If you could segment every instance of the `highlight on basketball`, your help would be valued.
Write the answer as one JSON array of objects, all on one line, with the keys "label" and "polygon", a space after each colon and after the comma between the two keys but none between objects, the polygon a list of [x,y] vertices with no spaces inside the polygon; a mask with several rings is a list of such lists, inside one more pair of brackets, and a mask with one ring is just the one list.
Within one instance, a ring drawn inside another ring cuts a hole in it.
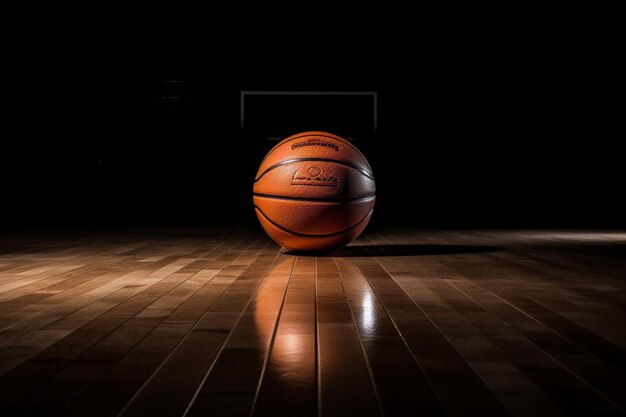
[{"label": "highlight on basketball", "polygon": [[262,162],[254,181],[253,201],[257,216],[262,226],[271,238],[288,250],[299,251],[332,251],[348,244],[362,233],[371,218],[375,202],[375,183],[371,167],[364,156],[353,144],[338,136],[327,132],[310,131],[297,134],[286,138],[270,150]]}]

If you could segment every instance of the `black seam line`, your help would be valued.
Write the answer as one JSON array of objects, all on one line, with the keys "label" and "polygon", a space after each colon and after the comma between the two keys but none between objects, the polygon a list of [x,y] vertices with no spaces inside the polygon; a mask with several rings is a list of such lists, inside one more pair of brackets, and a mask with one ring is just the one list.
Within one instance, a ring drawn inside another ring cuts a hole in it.
[{"label": "black seam line", "polygon": [[367,162],[365,157],[360,150],[353,145],[347,140],[342,138],[341,140],[336,137],[325,135],[319,135],[305,134],[288,139],[286,139],[280,142],[273,147],[264,158],[261,164],[265,161],[274,150],[284,143],[290,142],[290,141],[298,139],[305,137],[322,137],[335,140],[346,144],[354,150]]},{"label": "black seam line", "polygon": [[369,194],[365,196],[360,197],[344,198],[312,198],[308,197],[288,196],[275,195],[271,194],[257,193],[256,192],[252,194],[257,197],[261,197],[265,198],[285,200],[301,201],[316,202],[327,202],[348,203],[365,201],[371,199],[375,197],[375,193]]},{"label": "black seam line", "polygon": [[254,182],[258,181],[268,172],[278,167],[296,162],[326,162],[333,163],[345,166],[353,169],[359,172],[370,179],[374,181],[372,174],[367,171],[363,168],[357,165],[352,164],[347,162],[324,158],[299,158],[295,159],[291,159],[283,161],[271,166],[264,171],[260,176],[256,178]]},{"label": "black seam line", "polygon": [[340,231],[327,234],[318,234],[320,235],[312,234],[307,234],[303,233],[295,232],[284,227],[276,223],[267,216],[257,205],[253,206],[261,213],[263,217],[273,225],[278,228],[288,233],[298,236],[310,238],[315,238],[328,237],[341,234],[346,232],[356,227],[360,224],[372,214],[373,208],[369,210],[367,214],[355,224],[347,228]]}]

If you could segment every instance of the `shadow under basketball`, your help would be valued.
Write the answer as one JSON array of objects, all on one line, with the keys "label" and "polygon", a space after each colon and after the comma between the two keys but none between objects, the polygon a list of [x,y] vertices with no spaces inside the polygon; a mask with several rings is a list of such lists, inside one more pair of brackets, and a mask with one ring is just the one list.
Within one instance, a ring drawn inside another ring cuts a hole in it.
[{"label": "shadow under basketball", "polygon": [[409,256],[444,255],[490,252],[500,249],[495,246],[457,245],[429,245],[407,244],[399,244],[397,245],[378,245],[348,246],[330,253],[314,252],[286,251],[286,254],[302,256],[320,256],[343,257],[376,257]]}]

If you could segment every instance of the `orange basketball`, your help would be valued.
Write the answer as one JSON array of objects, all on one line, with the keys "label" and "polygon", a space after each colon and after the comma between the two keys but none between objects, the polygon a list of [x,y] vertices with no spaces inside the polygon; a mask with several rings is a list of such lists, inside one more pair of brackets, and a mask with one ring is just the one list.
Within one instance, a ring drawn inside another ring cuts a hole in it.
[{"label": "orange basketball", "polygon": [[271,238],[287,249],[302,251],[328,251],[347,245],[363,231],[371,218],[375,201],[375,184],[371,168],[366,159],[354,145],[339,136],[324,132],[305,132],[288,137],[271,149],[260,165],[254,184],[254,202],[256,213],[262,226]]}]

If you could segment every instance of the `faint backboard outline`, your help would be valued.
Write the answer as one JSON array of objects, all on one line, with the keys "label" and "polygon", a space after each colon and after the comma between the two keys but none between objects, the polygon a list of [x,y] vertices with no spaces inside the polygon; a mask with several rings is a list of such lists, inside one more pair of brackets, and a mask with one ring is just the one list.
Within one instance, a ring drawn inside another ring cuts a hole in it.
[{"label": "faint backboard outline", "polygon": [[245,100],[246,96],[329,96],[370,96],[372,99],[373,112],[372,125],[373,130],[377,132],[378,124],[378,94],[374,91],[253,91],[248,90],[244,91],[240,91],[240,129],[245,129]]}]

